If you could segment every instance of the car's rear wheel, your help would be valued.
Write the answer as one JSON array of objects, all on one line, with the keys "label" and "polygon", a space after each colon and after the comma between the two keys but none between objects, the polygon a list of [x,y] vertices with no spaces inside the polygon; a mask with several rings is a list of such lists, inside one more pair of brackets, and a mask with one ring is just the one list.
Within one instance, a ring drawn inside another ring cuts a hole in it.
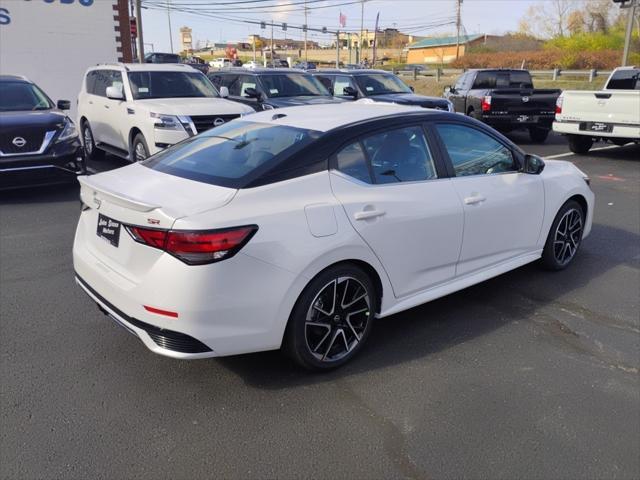
[{"label": "car's rear wheel", "polygon": [[529,133],[531,141],[538,143],[544,143],[549,135],[549,129],[542,128],[538,127],[529,127]]},{"label": "car's rear wheel", "polygon": [[144,160],[149,157],[149,149],[147,145],[146,141],[144,137],[141,133],[137,133],[134,137],[131,148],[131,159],[135,162],[139,162]]},{"label": "car's rear wheel", "polygon": [[370,278],[361,268],[351,264],[341,264],[329,268],[317,276],[309,283],[300,296],[291,314],[287,328],[284,345],[287,352],[297,364],[307,369],[320,371],[332,369],[341,366],[355,356],[361,349],[369,335],[375,313],[376,297],[377,293]]},{"label": "car's rear wheel", "polygon": [[562,270],[569,266],[575,257],[581,245],[585,221],[585,213],[582,206],[576,200],[568,200],[560,209],[554,220],[546,241],[542,256],[542,263],[545,268],[552,270]]},{"label": "car's rear wheel", "polygon": [[104,157],[104,151],[96,147],[94,139],[93,134],[88,121],[85,121],[82,125],[82,135],[83,143],[85,154],[87,159],[96,160],[100,159]]},{"label": "car's rear wheel", "polygon": [[593,144],[593,139],[590,137],[578,135],[569,135],[568,138],[569,148],[573,153],[582,154],[586,154],[591,148]]}]

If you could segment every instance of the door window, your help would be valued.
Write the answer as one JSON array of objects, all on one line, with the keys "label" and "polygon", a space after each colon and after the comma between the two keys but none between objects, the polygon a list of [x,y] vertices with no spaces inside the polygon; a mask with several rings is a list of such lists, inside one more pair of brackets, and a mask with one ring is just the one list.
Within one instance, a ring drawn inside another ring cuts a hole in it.
[{"label": "door window", "polygon": [[361,145],[358,141],[343,148],[336,156],[338,170],[354,178],[366,183],[372,183],[367,160]]},{"label": "door window", "polygon": [[459,77],[455,85],[455,89],[458,90],[459,90],[463,89],[465,82],[468,77],[468,75],[470,74],[466,73]]},{"label": "door window", "polygon": [[240,86],[239,91],[241,96],[248,99],[248,96],[245,89],[252,88],[256,89],[256,80],[254,76],[248,75],[243,75],[239,77],[239,82]]},{"label": "door window", "polygon": [[332,78],[328,76],[316,76],[316,77],[328,91],[329,90],[333,95],[335,91],[334,91],[332,83]]},{"label": "door window", "polygon": [[96,95],[106,97],[106,89],[111,86],[122,86],[123,84],[122,76],[121,72],[110,70],[97,70],[92,72],[94,75],[94,79],[92,93]]},{"label": "door window", "polygon": [[355,85],[351,77],[339,75],[335,77],[334,86],[334,95],[339,96],[345,96],[344,88],[349,87],[355,89]]},{"label": "door window", "polygon": [[236,97],[240,96],[240,90],[239,75],[223,75],[222,85],[227,87],[229,91],[229,96],[236,96]]},{"label": "door window", "polygon": [[375,183],[381,184],[429,180],[437,178],[434,162],[426,141],[423,130],[420,126],[413,126],[388,131],[370,136],[363,140],[363,145],[370,160]]},{"label": "door window", "polygon": [[438,124],[437,129],[453,165],[456,176],[482,175],[509,172],[518,170],[511,150],[492,137],[476,129],[462,125],[452,124]]}]

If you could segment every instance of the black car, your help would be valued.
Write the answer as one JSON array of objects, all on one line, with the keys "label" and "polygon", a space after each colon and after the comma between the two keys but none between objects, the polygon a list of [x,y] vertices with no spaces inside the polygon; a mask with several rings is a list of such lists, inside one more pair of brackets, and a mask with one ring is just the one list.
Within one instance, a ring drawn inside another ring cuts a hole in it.
[{"label": "black car", "polygon": [[144,55],[145,63],[158,63],[162,64],[171,63],[182,63],[182,58],[180,55],[171,53],[151,52]]},{"label": "black car", "polygon": [[74,122],[62,111],[70,109],[70,101],[60,99],[55,105],[51,100],[39,87],[24,77],[7,75],[1,75],[0,83],[0,188],[8,188],[55,183],[75,180],[75,176],[86,172],[82,146]]},{"label": "black car", "polygon": [[368,98],[374,101],[418,106],[422,107],[448,111],[452,111],[451,103],[443,98],[418,95],[395,74],[383,70],[357,69],[348,70],[344,69],[329,69],[315,71],[311,73],[322,82],[332,94],[339,98],[347,100],[354,100],[364,98]]},{"label": "black car", "polygon": [[466,72],[458,79],[455,85],[445,89],[445,96],[453,103],[455,111],[470,116],[504,132],[519,129],[528,129],[532,142],[544,142],[550,132],[554,118],[556,101],[561,92],[557,89],[534,89],[531,75],[528,71],[515,69],[474,69]]},{"label": "black car", "polygon": [[308,70],[313,70],[317,68],[316,64],[312,62],[303,61],[301,62],[296,62],[293,66],[293,68],[297,69]]},{"label": "black car", "polygon": [[208,76],[217,88],[226,87],[229,92],[229,99],[251,106],[256,111],[301,105],[335,103],[343,101],[333,97],[320,81],[308,73],[300,70],[279,68],[275,69],[264,68],[246,69],[232,68],[209,73]]}]

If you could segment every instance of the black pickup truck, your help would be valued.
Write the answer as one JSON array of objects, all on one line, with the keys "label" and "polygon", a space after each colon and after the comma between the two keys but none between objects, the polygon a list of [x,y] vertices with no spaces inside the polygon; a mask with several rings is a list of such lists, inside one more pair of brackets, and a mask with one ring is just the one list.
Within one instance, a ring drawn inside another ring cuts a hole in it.
[{"label": "black pickup truck", "polygon": [[445,88],[445,97],[451,101],[456,112],[462,113],[482,121],[501,131],[506,132],[517,129],[528,129],[532,142],[545,142],[554,121],[556,101],[562,90],[550,89],[534,89],[531,74],[527,70],[505,69],[474,69],[466,72],[459,78],[454,86]]}]

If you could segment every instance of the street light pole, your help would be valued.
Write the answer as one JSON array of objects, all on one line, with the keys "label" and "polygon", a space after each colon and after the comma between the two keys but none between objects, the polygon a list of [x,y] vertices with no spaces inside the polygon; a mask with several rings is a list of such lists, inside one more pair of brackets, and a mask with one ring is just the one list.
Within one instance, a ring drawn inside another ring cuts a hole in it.
[{"label": "street light pole", "polygon": [[170,43],[171,53],[174,53],[173,40],[172,35],[171,14],[171,0],[167,0],[167,9],[168,25],[169,31]]},{"label": "street light pole", "polygon": [[627,7],[629,11],[628,16],[626,30],[625,42],[622,61],[622,66],[627,66],[631,40],[633,29],[633,25],[638,4],[638,0],[632,0],[632,4]]},{"label": "street light pole", "polygon": [[144,48],[143,31],[142,20],[141,7],[142,0],[135,0],[136,4],[137,33],[138,45],[138,57],[139,63],[144,63]]}]

